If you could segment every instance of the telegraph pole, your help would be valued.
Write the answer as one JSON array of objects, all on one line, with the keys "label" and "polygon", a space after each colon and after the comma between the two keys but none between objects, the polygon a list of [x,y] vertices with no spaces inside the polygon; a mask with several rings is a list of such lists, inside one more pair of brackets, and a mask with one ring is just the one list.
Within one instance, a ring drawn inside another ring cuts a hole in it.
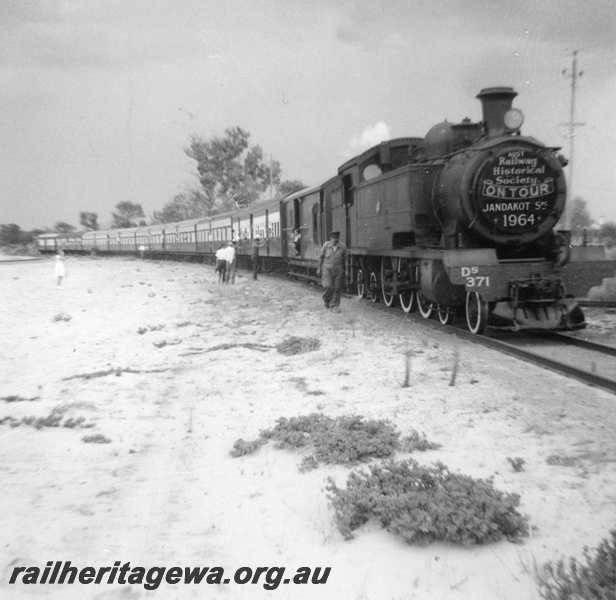
[{"label": "telegraph pole", "polygon": [[271,153],[270,156],[270,171],[269,175],[271,176],[269,178],[270,190],[269,189],[270,200],[273,196],[273,158]]},{"label": "telegraph pole", "polygon": [[573,51],[573,59],[571,72],[569,74],[566,69],[562,71],[563,75],[571,79],[571,89],[570,118],[569,122],[562,125],[568,125],[569,151],[568,197],[565,208],[565,212],[563,216],[562,229],[569,231],[571,230],[571,220],[573,196],[573,178],[574,146],[575,128],[580,127],[585,125],[585,123],[579,123],[575,122],[575,99],[577,78],[582,76],[583,71],[577,71],[577,58],[578,50]]}]

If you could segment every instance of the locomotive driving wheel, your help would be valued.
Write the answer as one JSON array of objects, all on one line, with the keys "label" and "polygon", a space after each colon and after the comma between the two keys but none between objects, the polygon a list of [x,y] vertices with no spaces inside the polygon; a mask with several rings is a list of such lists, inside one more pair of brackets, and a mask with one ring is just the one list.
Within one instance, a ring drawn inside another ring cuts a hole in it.
[{"label": "locomotive driving wheel", "polygon": [[364,273],[365,273],[364,269],[360,266],[357,271],[357,296],[361,299],[366,298],[367,282]]},{"label": "locomotive driving wheel", "polygon": [[472,292],[467,292],[466,303],[466,317],[468,329],[471,333],[479,335],[483,333],[487,324],[489,311],[488,303],[482,299],[479,293],[474,291]]},{"label": "locomotive driving wheel", "polygon": [[381,287],[383,300],[386,306],[390,307],[395,303],[396,295],[391,293],[387,293],[386,290],[391,291],[393,283],[394,269],[392,257],[383,257],[381,261]]},{"label": "locomotive driving wheel", "polygon": [[453,323],[455,316],[455,312],[454,307],[438,304],[437,309],[438,318],[441,324],[446,325],[450,325]]},{"label": "locomotive driving wheel", "polygon": [[417,304],[419,311],[423,318],[429,319],[433,316],[434,312],[434,304],[426,299],[422,292],[418,290],[417,295]]},{"label": "locomotive driving wheel", "polygon": [[[410,283],[412,284],[417,282],[417,267],[414,267],[410,259],[400,259],[398,265],[398,282],[403,284]],[[401,291],[398,296],[401,308],[406,313],[414,312],[417,308],[417,292],[413,289],[409,290]]]},{"label": "locomotive driving wheel", "polygon": [[376,273],[372,270],[370,273],[370,296],[373,303],[379,302],[380,292],[380,288],[377,277]]}]

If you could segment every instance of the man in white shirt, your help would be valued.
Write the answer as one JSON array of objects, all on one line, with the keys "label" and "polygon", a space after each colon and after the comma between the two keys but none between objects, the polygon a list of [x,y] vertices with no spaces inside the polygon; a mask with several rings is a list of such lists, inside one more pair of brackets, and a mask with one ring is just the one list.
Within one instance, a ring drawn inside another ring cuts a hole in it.
[{"label": "man in white shirt", "polygon": [[232,242],[229,242],[227,248],[223,251],[225,252],[226,266],[226,275],[225,284],[235,284],[236,256],[236,251],[234,246]]},{"label": "man in white shirt", "polygon": [[219,284],[226,282],[226,245],[221,244],[219,248],[216,252],[216,270],[215,272],[219,274],[218,281]]}]

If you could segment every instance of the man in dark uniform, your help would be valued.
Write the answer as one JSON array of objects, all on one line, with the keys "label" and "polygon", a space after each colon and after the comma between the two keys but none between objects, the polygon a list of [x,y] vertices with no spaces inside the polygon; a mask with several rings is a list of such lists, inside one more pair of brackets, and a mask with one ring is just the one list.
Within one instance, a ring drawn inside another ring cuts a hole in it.
[{"label": "man in dark uniform", "polygon": [[321,250],[319,258],[319,266],[317,270],[317,276],[322,276],[322,285],[324,289],[323,297],[325,309],[331,309],[337,312],[341,312],[339,307],[342,289],[344,282],[347,253],[347,248],[340,240],[340,231],[332,231],[330,235],[331,239],[324,244]]},{"label": "man in dark uniform", "polygon": [[267,238],[261,240],[260,235],[255,235],[252,244],[252,252],[253,274],[253,279],[257,281],[257,275],[259,268],[260,264],[259,253],[259,249],[267,242]]}]

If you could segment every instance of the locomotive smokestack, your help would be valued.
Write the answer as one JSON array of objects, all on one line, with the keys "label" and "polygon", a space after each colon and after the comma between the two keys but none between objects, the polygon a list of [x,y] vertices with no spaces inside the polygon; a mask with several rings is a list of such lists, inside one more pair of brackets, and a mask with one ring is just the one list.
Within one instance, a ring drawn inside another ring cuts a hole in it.
[{"label": "locomotive smokestack", "polygon": [[484,88],[476,97],[481,100],[483,111],[483,118],[486,128],[488,137],[496,137],[504,134],[506,128],[504,122],[504,117],[507,111],[511,109],[513,100],[517,95],[513,88],[507,87]]}]

